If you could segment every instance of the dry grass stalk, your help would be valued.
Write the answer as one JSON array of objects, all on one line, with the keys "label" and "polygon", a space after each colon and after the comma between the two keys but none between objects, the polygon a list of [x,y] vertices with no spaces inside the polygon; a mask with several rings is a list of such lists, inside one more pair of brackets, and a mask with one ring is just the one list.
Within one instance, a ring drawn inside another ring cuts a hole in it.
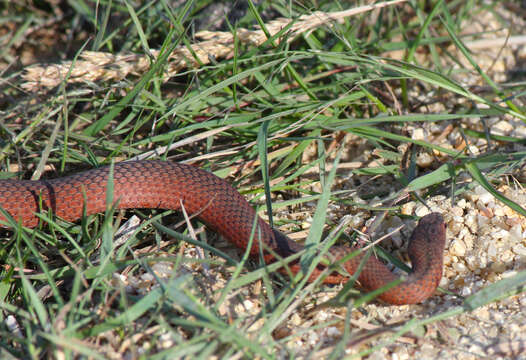
[{"label": "dry grass stalk", "polygon": [[[128,74],[141,75],[149,69],[151,62],[148,56],[140,54],[119,54],[115,55],[103,52],[84,51],[76,62],[66,61],[59,64],[43,65],[35,65],[27,68],[23,76],[25,82],[22,86],[25,90],[33,92],[57,86],[66,80],[71,67],[71,72],[67,80],[67,84],[84,82],[115,81],[123,80]],[[191,45],[191,50],[184,46],[177,48],[169,57],[164,74],[166,80],[184,69],[198,67],[202,64],[208,64],[211,58],[227,58],[233,56],[234,50],[234,35],[229,32],[221,32],[201,31],[195,36],[203,41]],[[315,12],[310,15],[305,15],[296,20],[289,30],[286,39],[290,41],[300,34],[335,21],[341,21],[345,18],[376,9],[401,3],[408,0],[394,0],[388,2],[368,5],[333,13]],[[237,29],[237,38],[241,43],[259,46],[268,39],[262,30]],[[266,23],[266,28],[271,36],[275,35],[291,22],[291,19],[279,18]],[[159,50],[152,50],[151,54],[155,59],[159,54]],[[278,44],[285,38],[277,38],[274,44]]]}]

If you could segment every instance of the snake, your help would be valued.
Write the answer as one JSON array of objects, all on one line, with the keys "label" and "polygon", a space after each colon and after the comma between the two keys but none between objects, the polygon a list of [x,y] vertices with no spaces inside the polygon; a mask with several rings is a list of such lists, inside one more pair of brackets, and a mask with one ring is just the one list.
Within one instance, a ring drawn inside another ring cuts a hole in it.
[{"label": "snake", "polygon": [[[35,228],[41,219],[36,215],[43,210],[51,210],[53,215],[68,221],[76,221],[84,216],[104,212],[107,208],[107,192],[111,172],[114,205],[118,209],[130,209],[139,208],[185,210],[189,215],[193,215],[237,247],[249,252],[253,257],[262,257],[266,264],[301,252],[305,247],[271,226],[261,218],[247,200],[227,181],[201,168],[188,164],[157,160],[119,161],[111,166],[104,166],[58,178],[38,180],[0,179],[0,205],[4,212],[0,212],[0,221],[6,226],[10,226],[5,211],[18,223],[29,228]],[[324,273],[323,283],[331,284],[345,283],[359,270],[357,281],[362,288],[368,291],[389,288],[377,296],[385,303],[398,305],[420,303],[434,294],[442,276],[443,254],[446,238],[446,225],[441,214],[434,212],[422,217],[409,239],[408,252],[412,267],[408,274],[400,275],[393,273],[385,263],[372,254],[364,258],[365,252],[358,251],[363,245],[336,245],[329,248],[330,263],[342,262],[338,271],[331,269],[327,275],[327,264],[317,265],[308,280],[313,281]],[[289,271],[296,273],[302,268],[298,260],[289,264]],[[357,256],[349,257],[350,252],[355,252]]]}]

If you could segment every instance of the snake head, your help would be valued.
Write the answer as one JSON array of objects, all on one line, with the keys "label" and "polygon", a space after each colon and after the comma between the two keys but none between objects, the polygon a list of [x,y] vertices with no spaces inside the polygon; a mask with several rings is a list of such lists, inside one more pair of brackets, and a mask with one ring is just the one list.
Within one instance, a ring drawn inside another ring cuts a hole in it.
[{"label": "snake head", "polygon": [[[443,216],[438,213],[431,213],[421,218],[417,226],[414,230],[410,240],[410,246],[424,242],[430,243],[426,247],[431,245],[435,249],[442,251],[445,247],[446,235],[446,225]],[[418,246],[424,245],[422,244]]]},{"label": "snake head", "polygon": [[443,251],[445,246],[446,238],[446,224],[442,215],[438,213],[431,213],[421,218],[417,226],[412,233],[408,247],[408,251],[413,265],[413,271],[425,270],[432,263],[440,262],[440,270],[442,270]]}]

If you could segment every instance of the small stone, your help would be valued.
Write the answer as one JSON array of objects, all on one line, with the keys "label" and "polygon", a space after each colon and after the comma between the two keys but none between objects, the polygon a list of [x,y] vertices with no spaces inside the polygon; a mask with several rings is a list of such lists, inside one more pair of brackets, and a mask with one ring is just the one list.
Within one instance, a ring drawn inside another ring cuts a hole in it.
[{"label": "small stone", "polygon": [[453,264],[453,268],[458,272],[456,273],[465,273],[467,271],[467,267],[462,263],[461,262],[457,262]]},{"label": "small stone", "polygon": [[455,216],[457,216],[462,217],[464,212],[463,213],[463,209],[457,206],[455,206],[451,208],[451,213]]},{"label": "small stone", "polygon": [[430,212],[430,211],[427,207],[423,206],[419,206],[415,211],[415,215],[421,217],[422,217],[429,214]]},{"label": "small stone", "polygon": [[494,214],[496,216],[505,216],[505,210],[501,207],[497,207],[496,209],[495,207]]},{"label": "small stone", "polygon": [[515,256],[510,250],[505,250],[507,251],[502,252],[499,258],[499,261],[502,261],[502,263],[510,263],[514,260]]},{"label": "small stone", "polygon": [[341,337],[342,334],[340,330],[337,328],[333,326],[329,327],[328,327],[327,331],[327,335],[334,338],[337,338]]},{"label": "small stone", "polygon": [[468,215],[464,216],[464,222],[467,227],[468,225],[468,227],[472,233],[476,234],[478,230],[478,226],[477,217],[473,214],[466,214]]},{"label": "small stone", "polygon": [[509,235],[509,233],[507,230],[503,229],[499,229],[497,230],[492,232],[492,237],[495,239],[507,239]]},{"label": "small stone", "polygon": [[419,167],[423,168],[427,168],[431,166],[434,160],[433,156],[426,152],[424,152],[417,155],[417,157],[416,162]]},{"label": "small stone", "polygon": [[514,246],[513,250],[515,253],[516,254],[521,256],[526,257],[526,247],[523,245],[521,244]]},{"label": "small stone", "polygon": [[319,335],[315,332],[310,332],[308,342],[312,345],[316,345],[320,340]]},{"label": "small stone", "polygon": [[322,322],[326,321],[329,318],[329,314],[325,311],[320,311],[316,313],[315,318],[316,321],[321,323]]},{"label": "small stone", "polygon": [[480,151],[478,147],[474,145],[470,145],[468,148],[470,153],[475,156],[480,154]]},{"label": "small stone", "polygon": [[513,134],[515,137],[524,138],[526,137],[526,127],[522,126],[518,126],[514,129]]},{"label": "small stone", "polygon": [[494,243],[490,243],[488,247],[487,252],[488,256],[493,260],[495,260],[496,259],[497,251],[496,247],[495,247]]},{"label": "small stone", "polygon": [[513,243],[519,243],[521,242],[523,238],[522,233],[522,228],[521,226],[517,224],[510,229],[508,233],[508,240]]},{"label": "small stone", "polygon": [[508,135],[514,130],[514,126],[508,121],[504,120],[498,122],[491,127],[491,133],[497,135]]},{"label": "small stone", "polygon": [[481,320],[490,320],[492,317],[492,312],[491,314],[487,307],[481,307],[473,311],[473,315],[480,319]]},{"label": "small stone", "polygon": [[489,218],[486,217],[481,215],[477,215],[477,222],[479,227],[481,227],[485,226],[489,224]]},{"label": "small stone", "polygon": [[251,324],[247,330],[250,332],[253,332],[261,329],[266,324],[264,319],[261,318],[257,320],[252,324]]},{"label": "small stone", "polygon": [[471,202],[476,202],[478,200],[479,196],[479,195],[471,191],[466,191],[463,195],[464,198]]},{"label": "small stone", "polygon": [[505,278],[509,278],[515,276],[517,273],[517,271],[511,270],[507,271],[503,273],[502,272],[502,277]]},{"label": "small stone", "polygon": [[467,265],[471,271],[475,271],[476,269],[480,268],[480,262],[477,258],[476,256],[470,255],[471,256],[466,256],[464,259]]},{"label": "small stone", "polygon": [[426,137],[425,132],[423,128],[415,128],[413,132],[411,138],[414,140],[425,140]]},{"label": "small stone", "polygon": [[462,223],[456,221],[452,221],[451,223],[450,221],[448,228],[452,236],[457,236],[464,227],[463,228]]},{"label": "small stone", "polygon": [[470,287],[468,286],[464,287],[463,287],[461,291],[461,295],[463,296],[467,296],[471,295],[472,291]]},{"label": "small stone", "polygon": [[250,311],[251,310],[255,307],[252,301],[248,300],[244,300],[243,303],[244,307],[248,310]]},{"label": "small stone", "polygon": [[466,233],[464,237],[462,239],[467,249],[471,250],[473,248],[475,240],[475,236],[474,235],[470,233]]},{"label": "small stone", "polygon": [[291,318],[291,323],[296,326],[299,326],[303,323],[303,319],[296,313],[294,313]]},{"label": "small stone", "polygon": [[154,279],[153,275],[149,273],[145,273],[141,275],[141,280],[146,281],[153,281]]},{"label": "small stone", "polygon": [[416,205],[416,203],[414,202],[409,202],[404,204],[403,204],[401,208],[401,213],[404,215],[411,215]]},{"label": "small stone", "polygon": [[492,200],[493,202],[494,198],[492,194],[491,194],[481,187],[476,188],[479,189],[479,198],[478,200],[484,204],[489,204]]},{"label": "small stone", "polygon": [[453,241],[450,247],[450,251],[451,251],[453,255],[457,256],[462,257],[466,254],[466,247],[463,241],[458,239],[457,239]]}]

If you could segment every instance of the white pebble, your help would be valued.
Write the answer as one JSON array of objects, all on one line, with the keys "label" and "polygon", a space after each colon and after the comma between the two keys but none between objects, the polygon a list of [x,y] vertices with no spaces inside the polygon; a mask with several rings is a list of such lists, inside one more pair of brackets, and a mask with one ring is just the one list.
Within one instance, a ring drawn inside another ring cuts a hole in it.
[{"label": "white pebble", "polygon": [[415,215],[421,217],[422,217],[430,213],[430,211],[427,207],[423,206],[419,206],[415,211]]},{"label": "white pebble", "polygon": [[140,278],[144,281],[153,281],[154,279],[153,275],[149,273],[146,273],[142,274]]},{"label": "white pebble", "polygon": [[513,250],[517,255],[524,256],[526,257],[526,247],[524,245],[520,244],[514,247]]},{"label": "white pebble", "polygon": [[481,215],[477,215],[477,222],[479,227],[481,227],[488,224],[490,219],[485,216]]},{"label": "white pebble", "polygon": [[423,128],[415,128],[411,136],[413,140],[425,140],[425,132]]},{"label": "white pebble", "polygon": [[493,134],[500,135],[508,135],[514,130],[514,126],[507,121],[507,120],[503,120],[498,122],[491,127],[491,131]]},{"label": "white pebble", "polygon": [[505,278],[509,278],[515,276],[517,273],[518,272],[514,270],[510,270],[508,271],[507,271],[503,273],[502,272],[502,277]]},{"label": "white pebble", "polygon": [[333,326],[329,327],[328,327],[327,331],[327,335],[331,337],[337,338],[341,337],[341,331],[337,328]]},{"label": "white pebble", "polygon": [[495,207],[494,214],[496,216],[505,216],[505,209],[501,207],[497,207],[496,209]]},{"label": "white pebble", "polygon": [[522,234],[522,229],[520,225],[521,224],[517,224],[511,228],[508,233],[509,237],[509,240],[514,243],[520,243],[522,240],[523,239]]},{"label": "white pebble", "polygon": [[250,301],[248,300],[244,300],[243,303],[244,307],[248,310],[250,310],[254,308],[254,304]]},{"label": "white pebble", "polygon": [[429,153],[425,152],[417,155],[417,157],[416,162],[419,167],[424,168],[428,168],[432,164],[434,159]]},{"label": "white pebble", "polygon": [[489,202],[493,200],[493,195],[491,194],[485,189],[481,186],[477,186],[475,189],[475,193],[479,195],[479,199],[478,200],[484,204],[488,204]]},{"label": "white pebble", "polygon": [[463,209],[458,206],[455,206],[451,208],[451,212],[455,218],[455,221],[457,221],[457,217],[462,220],[464,212]]},{"label": "white pebble", "polygon": [[467,271],[467,269],[465,265],[461,262],[456,262],[453,264],[453,268],[459,273],[463,273]]},{"label": "white pebble", "polygon": [[509,233],[508,231],[503,229],[500,229],[493,232],[492,233],[492,237],[495,239],[507,239],[509,235]]},{"label": "white pebble", "polygon": [[471,288],[468,286],[464,287],[463,287],[461,291],[461,295],[463,296],[467,296],[471,295]]},{"label": "white pebble", "polygon": [[501,254],[498,260],[504,263],[510,263],[514,260],[515,256],[510,250],[506,250],[508,251],[501,252]]},{"label": "white pebble", "polygon": [[466,226],[470,229],[471,232],[476,234],[478,229],[478,224],[476,220],[476,216],[472,214],[467,214],[464,218],[464,222]]},{"label": "white pebble", "polygon": [[457,239],[453,241],[450,247],[450,250],[453,254],[454,255],[461,257],[462,257],[465,255],[466,251],[466,247],[462,240]]},{"label": "white pebble", "polygon": [[466,256],[464,259],[470,270],[473,271],[479,268],[480,268],[480,263],[476,256],[470,255],[471,256]]},{"label": "white pebble", "polygon": [[475,145],[471,145],[467,148],[469,148],[469,150],[472,154],[473,155],[479,155],[480,153],[480,152],[479,148]]},{"label": "white pebble", "polygon": [[497,254],[497,250],[494,244],[492,243],[490,243],[488,247],[487,252],[488,256],[493,260],[495,260]]},{"label": "white pebble", "polygon": [[401,209],[401,213],[405,215],[411,215],[416,205],[416,203],[412,201],[413,202],[409,202],[402,205]]}]

